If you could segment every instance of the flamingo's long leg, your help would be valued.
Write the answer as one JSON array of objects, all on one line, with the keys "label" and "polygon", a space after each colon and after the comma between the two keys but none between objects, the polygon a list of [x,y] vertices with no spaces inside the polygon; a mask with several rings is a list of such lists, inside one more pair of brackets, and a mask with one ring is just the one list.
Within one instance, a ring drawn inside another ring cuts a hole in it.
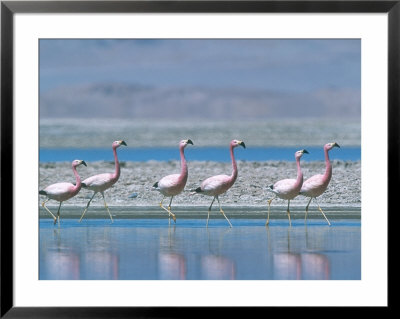
[{"label": "flamingo's long leg", "polygon": [[[60,227],[60,210],[62,202],[60,202],[57,213],[58,227]],[[55,225],[56,221],[56,219],[54,222]]]},{"label": "flamingo's long leg", "polygon": [[290,200],[288,200],[288,204],[287,211],[289,222],[289,226],[291,226],[290,210],[289,208],[290,204]]},{"label": "flamingo's long leg", "polygon": [[113,223],[113,219],[111,214],[110,212],[104,196],[104,192],[101,192],[102,198],[103,196],[104,204],[104,205],[107,210],[110,217],[112,223]]},{"label": "flamingo's long leg", "polygon": [[168,208],[168,210],[172,216],[172,217],[174,221],[175,222],[176,222],[176,218],[175,214],[172,213],[171,208],[172,200],[174,196],[171,196],[171,198]]},{"label": "flamingo's long leg", "polygon": [[270,210],[270,206],[271,202],[277,197],[273,197],[275,198],[270,199],[266,202],[268,202],[268,211],[267,220],[265,226],[268,226],[269,224]]},{"label": "flamingo's long leg", "polygon": [[218,196],[216,196],[217,200],[219,205],[220,211],[228,222],[230,226],[231,228],[232,226],[232,225],[229,220],[224,213],[224,211],[222,210]]},{"label": "flamingo's long leg", "polygon": [[208,214],[206,225],[207,228],[208,226],[209,218],[211,209],[216,197],[214,197],[212,201],[210,207],[209,205]]},{"label": "flamingo's long leg", "polygon": [[162,205],[163,201],[165,198],[165,196],[164,196],[159,205],[160,205],[161,208],[168,212],[169,216],[172,215],[173,217],[174,219],[175,217],[175,215],[170,211]]},{"label": "flamingo's long leg", "polygon": [[305,223],[307,219],[308,209],[310,204],[313,198],[311,197],[306,207],[305,218]]},{"label": "flamingo's long leg", "polygon": [[328,225],[331,225],[329,221],[324,213],[320,207],[318,201],[316,200],[318,208],[328,223]]},{"label": "flamingo's long leg", "polygon": [[97,193],[95,191],[92,197],[91,197],[87,204],[86,208],[85,208],[83,213],[79,220],[80,223],[81,221],[89,207],[90,204],[92,200]]},{"label": "flamingo's long leg", "polygon": [[170,202],[168,206],[168,210],[171,211],[171,207],[173,196],[171,196],[171,198]]},{"label": "flamingo's long leg", "polygon": [[45,205],[45,203],[49,201],[51,199],[49,199],[45,200],[42,204],[42,208],[43,206],[47,211],[52,216],[54,220],[54,224],[55,223],[57,218],[56,217]]}]

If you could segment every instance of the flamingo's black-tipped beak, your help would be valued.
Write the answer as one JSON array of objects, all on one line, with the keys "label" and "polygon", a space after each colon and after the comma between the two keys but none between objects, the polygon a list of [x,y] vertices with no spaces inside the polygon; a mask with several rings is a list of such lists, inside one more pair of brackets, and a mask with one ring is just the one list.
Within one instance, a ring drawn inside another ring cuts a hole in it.
[{"label": "flamingo's black-tipped beak", "polygon": [[188,144],[194,145],[192,141],[193,140],[188,139],[187,141],[187,145]]},{"label": "flamingo's black-tipped beak", "polygon": [[82,164],[87,167],[87,166],[86,162],[82,160],[81,163]]},{"label": "flamingo's black-tipped beak", "polygon": [[333,143],[333,147],[336,147],[340,148],[339,143],[338,145],[335,141],[335,143]]},{"label": "flamingo's black-tipped beak", "polygon": [[127,146],[126,142],[123,140],[122,140],[120,144],[126,146]]},{"label": "flamingo's black-tipped beak", "polygon": [[240,141],[239,144],[240,145],[244,148],[246,148],[245,143],[242,141]]},{"label": "flamingo's black-tipped beak", "polygon": [[306,150],[304,148],[302,152],[306,154],[308,154],[310,153]]}]

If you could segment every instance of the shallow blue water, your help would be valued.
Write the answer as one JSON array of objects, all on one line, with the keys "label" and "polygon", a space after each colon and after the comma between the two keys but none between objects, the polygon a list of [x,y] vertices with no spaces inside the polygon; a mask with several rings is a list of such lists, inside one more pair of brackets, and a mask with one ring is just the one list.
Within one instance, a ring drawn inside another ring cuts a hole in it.
[{"label": "shallow blue water", "polygon": [[[108,149],[51,149],[41,148],[39,155],[40,162],[47,162],[70,161],[78,158],[87,161],[113,160],[112,150]],[[294,153],[299,149],[290,147],[254,148],[248,147],[244,150],[240,148],[235,151],[236,160],[259,161],[275,160],[290,161],[294,161]],[[120,161],[142,161],[155,160],[160,161],[179,160],[179,151],[175,148],[131,148],[127,147],[119,150],[118,154]],[[187,160],[230,162],[230,156],[227,148],[210,147],[200,148],[194,147],[186,150],[185,155]],[[357,161],[361,159],[361,147],[342,147],[339,149],[335,149],[330,152],[330,159],[335,160]],[[324,155],[322,147],[305,147],[310,153],[303,157],[302,161],[311,161],[324,160]]]},{"label": "shallow blue water", "polygon": [[264,227],[265,219],[232,219],[233,228],[229,228],[224,219],[212,219],[207,229],[204,220],[194,219],[180,219],[178,224],[168,225],[168,219],[116,219],[112,225],[109,220],[87,220],[80,224],[75,220],[63,219],[60,228],[54,226],[51,219],[41,219],[39,224],[40,238],[40,250],[39,279],[57,279],[152,280],[178,280],[182,279],[195,280],[248,280],[361,280],[361,220],[332,220],[332,226],[328,226],[323,220],[309,220],[306,227],[303,220],[292,220],[292,227],[288,227],[286,220],[274,220],[268,228]]}]

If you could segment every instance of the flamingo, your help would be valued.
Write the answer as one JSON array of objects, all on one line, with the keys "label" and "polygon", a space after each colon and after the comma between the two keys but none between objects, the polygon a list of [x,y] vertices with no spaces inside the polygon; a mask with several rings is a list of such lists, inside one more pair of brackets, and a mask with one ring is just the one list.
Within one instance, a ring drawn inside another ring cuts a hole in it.
[{"label": "flamingo", "polygon": [[112,142],[112,146],[115,163],[115,173],[105,173],[99,174],[86,178],[82,183],[82,187],[93,191],[94,192],[92,196],[88,202],[86,207],[83,212],[82,216],[80,217],[79,222],[80,222],[88,209],[91,202],[95,195],[100,192],[102,196],[104,201],[104,205],[107,210],[112,223],[113,221],[112,216],[107,205],[104,195],[104,191],[108,189],[118,181],[120,174],[120,168],[116,150],[121,145],[127,146],[126,142],[122,140]]},{"label": "flamingo", "polygon": [[208,210],[208,214],[206,226],[208,227],[208,223],[211,209],[216,198],[219,205],[220,212],[225,218],[228,222],[231,228],[232,225],[222,209],[218,196],[226,192],[235,182],[237,178],[238,172],[237,166],[234,155],[233,149],[240,145],[244,148],[246,148],[245,143],[239,140],[232,140],[230,143],[230,152],[232,163],[232,168],[233,168],[231,176],[225,175],[218,175],[210,177],[205,180],[201,183],[201,186],[194,190],[194,192],[214,197]]},{"label": "flamingo", "polygon": [[290,200],[294,198],[298,195],[303,183],[303,174],[301,170],[300,163],[300,158],[305,154],[310,154],[307,150],[303,149],[295,152],[295,156],[297,168],[297,179],[284,179],[279,181],[272,185],[268,186],[267,190],[274,193],[276,196],[268,200],[268,215],[266,223],[267,227],[269,223],[270,207],[271,202],[277,197],[288,200],[287,212],[289,221],[289,225],[291,226],[290,211],[289,206],[290,204]]},{"label": "flamingo", "polygon": [[[327,188],[331,178],[332,174],[332,166],[330,162],[328,153],[332,148],[336,147],[341,148],[336,142],[332,143],[328,143],[324,145],[324,151],[325,157],[326,169],[324,174],[318,174],[311,177],[304,182],[302,186],[299,194],[307,197],[311,197],[306,207],[305,220],[306,222],[307,218],[308,209],[312,199],[315,199],[323,193],[324,193]],[[329,221],[317,202],[318,208],[328,223],[328,225],[331,225]]]},{"label": "flamingo", "polygon": [[[48,186],[44,189],[39,191],[39,194],[47,196],[47,200],[43,201],[42,205],[50,214],[54,220],[55,225],[58,219],[58,225],[60,225],[60,210],[62,202],[68,200],[74,196],[80,191],[81,187],[81,181],[80,177],[77,172],[76,167],[82,164],[82,165],[87,166],[86,162],[82,160],[74,160],[72,163],[72,170],[74,174],[76,179],[76,183],[74,184],[67,182],[62,182],[53,184]],[[57,213],[57,217],[48,209],[45,204],[51,199],[58,201],[59,205]]]},{"label": "flamingo", "polygon": [[[188,176],[188,170],[186,160],[184,155],[184,151],[185,147],[189,144],[193,145],[193,142],[189,139],[185,140],[181,140],[179,144],[179,148],[181,161],[181,173],[168,175],[162,178],[157,182],[153,186],[153,190],[159,191],[163,196],[161,202],[159,203],[160,207],[168,212],[169,216],[171,216],[176,223],[176,217],[174,213],[172,213],[171,208],[173,197],[181,193],[183,190],[186,184]],[[168,209],[163,206],[163,202],[166,197],[171,197]]]}]

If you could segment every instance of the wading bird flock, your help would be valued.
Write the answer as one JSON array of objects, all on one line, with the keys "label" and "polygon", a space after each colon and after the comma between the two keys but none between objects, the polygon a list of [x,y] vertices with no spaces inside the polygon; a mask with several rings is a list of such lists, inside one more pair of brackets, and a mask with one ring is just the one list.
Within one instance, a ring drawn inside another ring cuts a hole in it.
[{"label": "wading bird flock", "polygon": [[[104,201],[104,204],[112,223],[113,219],[104,196],[104,191],[109,188],[117,182],[120,176],[120,167],[116,149],[122,145],[127,146],[126,141],[120,140],[112,142],[112,147],[115,164],[115,169],[114,173],[103,173],[89,177],[82,181],[78,173],[76,168],[81,165],[87,166],[86,162],[82,160],[74,160],[72,163],[72,170],[76,180],[75,184],[65,182],[61,182],[50,185],[39,191],[40,196],[45,194],[46,198],[42,203],[42,207],[52,216],[54,223],[60,225],[60,209],[62,203],[78,194],[82,187],[87,189],[93,191],[93,195],[88,202],[79,220],[80,223],[88,209],[90,204],[96,194],[100,193]],[[269,226],[270,208],[271,202],[277,197],[283,199],[288,200],[287,213],[290,227],[291,226],[290,211],[290,201],[299,195],[305,196],[310,198],[305,210],[305,221],[307,221],[307,216],[310,203],[314,198],[317,203],[318,208],[329,225],[331,225],[328,219],[317,201],[317,197],[325,192],[332,176],[332,166],[330,161],[328,152],[335,147],[341,147],[336,143],[326,143],[324,147],[325,162],[326,168],[324,174],[318,174],[311,177],[303,182],[303,175],[300,164],[300,159],[304,154],[308,154],[307,150],[303,149],[296,152],[295,157],[297,168],[297,179],[283,179],[267,187],[266,190],[273,193],[274,197],[268,200],[268,211],[267,220],[265,226]],[[163,177],[153,185],[152,190],[160,192],[163,196],[159,204],[159,206],[167,212],[170,220],[170,216],[176,223],[176,216],[171,209],[172,199],[184,190],[188,177],[188,168],[184,153],[184,150],[187,145],[193,145],[192,140],[186,139],[179,142],[179,148],[181,163],[181,172],[178,174],[173,174]],[[219,195],[223,194],[231,188],[237,179],[238,173],[237,165],[234,154],[234,148],[241,146],[246,149],[245,142],[238,140],[232,140],[229,145],[232,164],[232,175],[218,175],[212,176],[204,180],[197,189],[191,189],[191,194],[201,194],[213,197],[212,201],[208,209],[208,213],[206,225],[208,227],[210,212],[213,204],[216,198],[219,205],[220,212],[232,228],[232,225],[222,209],[220,204]],[[57,217],[44,205],[51,199],[59,202]],[[170,197],[170,201],[167,208],[163,206],[163,202],[166,197]]]}]

